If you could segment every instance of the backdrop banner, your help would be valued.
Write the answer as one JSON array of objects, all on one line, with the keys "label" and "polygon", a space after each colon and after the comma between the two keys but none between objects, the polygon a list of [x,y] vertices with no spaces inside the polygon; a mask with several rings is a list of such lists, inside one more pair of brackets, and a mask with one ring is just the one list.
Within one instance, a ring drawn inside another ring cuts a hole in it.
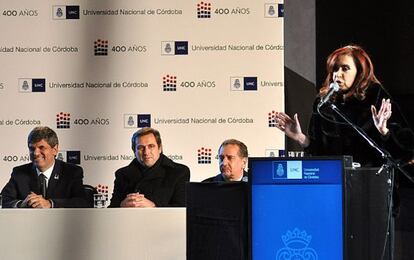
[{"label": "backdrop banner", "polygon": [[13,167],[30,162],[27,146],[27,135],[35,126],[46,125],[57,131],[60,142],[58,158],[83,166],[85,174],[84,183],[107,187],[111,194],[115,170],[126,165],[134,158],[130,138],[139,128],[149,126],[160,130],[164,154],[175,161],[189,166],[191,170],[191,181],[198,181],[218,173],[217,149],[223,140],[233,137],[242,141],[248,146],[250,156],[277,156],[284,148],[284,134],[275,128],[274,111],[284,111],[284,56],[283,33],[283,2],[238,0],[212,1],[123,0],[119,1],[62,1],[2,0],[0,4],[0,67],[0,136],[1,140],[0,187],[7,182]]}]

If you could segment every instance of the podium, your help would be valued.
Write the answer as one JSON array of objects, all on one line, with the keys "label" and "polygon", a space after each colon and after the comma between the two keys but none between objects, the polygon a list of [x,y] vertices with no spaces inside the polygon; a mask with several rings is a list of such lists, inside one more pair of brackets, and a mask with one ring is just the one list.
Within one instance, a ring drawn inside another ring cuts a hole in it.
[{"label": "podium", "polygon": [[249,158],[250,210],[249,226],[251,230],[249,252],[252,260],[267,259],[294,259],[325,260],[345,259],[346,253],[345,225],[346,221],[345,198],[345,180],[343,157],[314,157],[304,158],[280,157],[278,158]]},{"label": "podium", "polygon": [[[346,178],[346,208],[348,212],[346,228],[347,238],[346,236],[348,259],[381,259],[384,245],[386,246],[384,259],[390,259],[390,243],[394,243],[391,239],[385,244],[388,220],[388,173],[384,171],[378,174],[378,168],[345,168]],[[392,240],[393,234],[390,235]]]},{"label": "podium", "polygon": [[[348,259],[352,260],[380,259],[383,253],[388,221],[388,175],[384,172],[377,174],[378,168],[346,168],[342,158],[313,157],[305,158],[286,158],[249,158],[249,183],[215,183],[211,184],[189,183],[187,187],[188,196],[187,213],[187,259],[297,259]],[[389,247],[392,241],[387,240],[384,259],[391,259]]]}]

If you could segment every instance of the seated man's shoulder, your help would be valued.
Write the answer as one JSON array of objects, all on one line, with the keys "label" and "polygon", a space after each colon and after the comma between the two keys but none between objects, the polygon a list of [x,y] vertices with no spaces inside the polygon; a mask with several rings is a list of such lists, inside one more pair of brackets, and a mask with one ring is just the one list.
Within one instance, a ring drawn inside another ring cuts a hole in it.
[{"label": "seated man's shoulder", "polygon": [[217,182],[224,181],[221,175],[222,174],[218,174],[218,175],[210,177],[202,181],[202,183]]},{"label": "seated man's shoulder", "polygon": [[115,172],[115,175],[128,175],[129,172],[135,172],[138,167],[138,164],[135,159],[129,164],[117,169]]},{"label": "seated man's shoulder", "polygon": [[202,181],[200,182],[204,183],[213,182],[215,178],[215,176],[211,177],[210,177],[206,179],[205,179]]},{"label": "seated man's shoulder", "polygon": [[180,170],[189,171],[189,167],[183,164],[179,163],[173,162],[174,166],[173,164],[173,168],[178,169],[176,170]]},{"label": "seated man's shoulder", "polygon": [[32,170],[33,166],[33,164],[31,163],[26,163],[28,164],[19,165],[14,167],[13,170],[13,174],[20,174],[24,173],[29,172]]},{"label": "seated man's shoulder", "polygon": [[62,171],[75,172],[83,172],[83,168],[81,166],[71,163],[64,162],[64,161],[57,160],[56,159],[55,164],[57,164],[59,168],[60,167]]},{"label": "seated man's shoulder", "polygon": [[175,166],[174,167],[178,169],[189,170],[189,167],[183,164],[175,162],[173,162]]},{"label": "seated man's shoulder", "polygon": [[183,174],[188,175],[190,174],[190,170],[189,167],[183,164],[175,162],[168,158],[165,160],[164,167],[169,168],[171,172],[174,172],[178,174]]},{"label": "seated man's shoulder", "polygon": [[31,163],[32,162],[28,163],[20,165],[14,167],[13,169],[19,170],[23,170],[29,168],[31,168],[33,164]]}]

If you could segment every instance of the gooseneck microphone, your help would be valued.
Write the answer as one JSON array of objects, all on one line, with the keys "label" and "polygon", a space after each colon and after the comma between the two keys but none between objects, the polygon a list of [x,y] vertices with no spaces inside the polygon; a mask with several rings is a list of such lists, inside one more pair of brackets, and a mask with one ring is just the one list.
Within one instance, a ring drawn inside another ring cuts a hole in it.
[{"label": "gooseneck microphone", "polygon": [[326,95],[322,97],[321,97],[320,101],[318,105],[319,108],[323,105],[330,100],[331,96],[335,93],[340,89],[338,84],[335,81],[330,84],[329,89]]}]

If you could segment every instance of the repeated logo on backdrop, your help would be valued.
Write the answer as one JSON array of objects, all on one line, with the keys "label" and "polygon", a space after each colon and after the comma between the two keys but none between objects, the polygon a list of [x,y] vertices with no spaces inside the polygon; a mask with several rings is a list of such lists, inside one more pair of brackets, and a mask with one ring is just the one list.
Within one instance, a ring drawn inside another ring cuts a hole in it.
[{"label": "repeated logo on backdrop", "polygon": [[93,50],[95,56],[108,56],[109,52],[114,53],[112,54],[134,53],[146,53],[148,50],[148,46],[142,44],[136,43],[129,43],[127,44],[123,42],[117,43],[112,43],[110,47],[109,42],[110,41],[101,39],[98,39],[94,41],[94,46]]},{"label": "repeated logo on backdrop", "polygon": [[136,128],[151,127],[151,114],[124,114],[124,128]]},{"label": "repeated logo on backdrop", "polygon": [[180,82],[178,82],[177,78],[179,78],[175,75],[168,74],[162,77],[162,88],[164,92],[176,92],[178,86],[182,89],[188,90],[203,89],[211,90],[215,88],[217,84],[216,81],[208,79],[201,79],[199,76],[198,80],[193,79],[189,78],[184,79],[180,76]]},{"label": "repeated logo on backdrop", "polygon": [[272,111],[268,113],[268,126],[271,127],[276,127],[277,122],[276,121],[276,111]]},{"label": "repeated logo on backdrop", "polygon": [[138,115],[136,114],[124,114],[124,128],[137,128],[138,126]]},{"label": "repeated logo on backdrop", "polygon": [[[24,7],[26,8],[16,9],[4,9],[1,11],[1,15],[5,17],[38,17],[39,15],[39,10],[35,9],[31,9]],[[6,6],[5,4],[4,6]]]},{"label": "repeated logo on backdrop", "polygon": [[76,164],[81,164],[81,151],[77,150],[73,151],[60,150],[57,155],[56,158],[60,160],[65,161],[69,163]]},{"label": "repeated logo on backdrop", "polygon": [[177,89],[177,77],[172,75],[167,74],[167,75],[163,77],[163,91],[176,91]]},{"label": "repeated logo on backdrop", "polygon": [[45,92],[46,90],[46,79],[42,78],[19,78],[18,81],[18,88],[19,92],[23,93],[38,92]]},{"label": "repeated logo on backdrop", "polygon": [[257,77],[231,77],[230,80],[230,85],[231,83],[230,89],[233,91],[257,91],[258,88]]},{"label": "repeated logo on backdrop", "polygon": [[222,16],[249,15],[252,13],[249,6],[240,6],[238,5],[234,6],[230,5],[226,5],[227,2],[223,1],[221,1],[217,4],[215,8],[213,9],[211,2],[202,1],[198,3],[197,4],[197,18],[203,19],[207,18],[211,18],[213,13],[216,16]]},{"label": "repeated logo on backdrop", "polygon": [[52,16],[54,20],[76,19],[80,19],[80,6],[78,5],[56,5],[58,6],[53,6],[52,9],[53,13]]},{"label": "repeated logo on backdrop", "polygon": [[58,129],[69,129],[70,127],[70,113],[63,112],[59,112],[56,116],[56,124]]},{"label": "repeated logo on backdrop", "polygon": [[83,127],[92,126],[90,127],[106,126],[110,125],[110,119],[106,117],[99,116],[91,117],[86,117],[78,116],[73,118],[73,124],[71,124],[71,113],[67,112],[60,112],[56,114],[56,128],[61,129],[68,129],[74,126],[79,127]]},{"label": "repeated logo on backdrop", "polygon": [[107,56],[108,54],[108,40],[103,40],[99,39],[95,41],[94,42],[94,55],[97,56]]},{"label": "repeated logo on backdrop", "polygon": [[161,55],[188,55],[188,41],[162,41],[161,44]]},{"label": "repeated logo on backdrop", "polygon": [[197,4],[197,18],[211,18],[211,3],[201,1],[201,2]]},{"label": "repeated logo on backdrop", "polygon": [[201,147],[201,148],[197,150],[198,165],[199,164],[211,164],[212,153],[212,149],[210,148]]},{"label": "repeated logo on backdrop", "polygon": [[138,126],[139,128],[146,127],[151,127],[151,115],[149,114],[138,114]]},{"label": "repeated logo on backdrop", "polygon": [[284,17],[284,6],[283,4],[271,3],[267,3],[269,4],[265,4],[265,15],[263,15],[267,18],[273,18]]}]

